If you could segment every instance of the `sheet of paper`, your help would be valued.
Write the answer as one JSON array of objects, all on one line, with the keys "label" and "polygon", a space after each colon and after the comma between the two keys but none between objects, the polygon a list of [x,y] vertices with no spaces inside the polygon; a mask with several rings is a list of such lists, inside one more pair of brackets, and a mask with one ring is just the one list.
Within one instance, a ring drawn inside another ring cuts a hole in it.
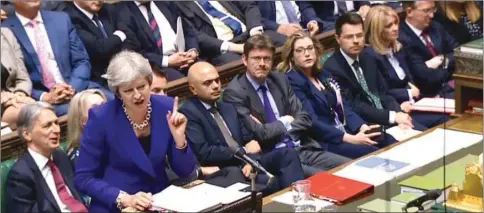
[{"label": "sheet of paper", "polygon": [[236,183],[231,185],[226,188],[226,189],[231,190],[239,191],[246,188],[250,186],[250,185],[243,183],[238,182]]},{"label": "sheet of paper", "polygon": [[455,108],[455,100],[453,99],[435,98],[422,98],[422,99],[418,101],[413,105],[416,106],[428,107],[449,108]]},{"label": "sheet of paper", "polygon": [[[169,210],[177,212],[199,212],[210,208],[220,204],[221,203],[220,199],[209,196],[203,196],[203,194],[194,193],[188,189],[184,189],[180,187],[174,186],[173,185],[168,187],[160,193],[153,195],[153,208],[156,209],[160,208]],[[189,203],[189,205],[186,204]]]},{"label": "sheet of paper", "polygon": [[386,130],[386,134],[387,133],[391,135],[398,141],[403,141],[407,139],[417,135],[421,133],[422,132],[417,130],[411,129],[403,129],[397,126],[395,126]]},{"label": "sheet of paper", "polygon": [[177,18],[177,23],[176,40],[175,44],[176,46],[177,52],[185,52],[185,40],[183,28],[181,16]]},{"label": "sheet of paper", "polygon": [[193,187],[187,190],[192,194],[194,194],[205,197],[209,197],[211,199],[218,200],[223,204],[229,204],[236,201],[241,199],[250,195],[250,193],[248,192],[242,192],[238,190],[234,190],[234,188],[230,189],[217,186],[206,183],[204,183],[194,187]]},{"label": "sheet of paper", "polygon": [[[287,192],[273,198],[272,197],[272,201],[274,201],[285,204],[289,205],[293,205],[293,192],[291,191],[289,192]],[[313,203],[316,207],[317,212],[318,211],[324,208],[326,208],[336,205],[332,203],[327,201],[314,198]]]}]

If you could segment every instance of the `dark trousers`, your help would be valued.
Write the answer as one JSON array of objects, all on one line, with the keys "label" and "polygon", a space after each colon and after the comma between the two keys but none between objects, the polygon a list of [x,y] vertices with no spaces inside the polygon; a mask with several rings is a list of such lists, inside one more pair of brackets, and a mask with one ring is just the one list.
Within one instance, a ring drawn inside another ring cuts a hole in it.
[{"label": "dark trousers", "polygon": [[351,159],[343,156],[326,151],[319,147],[311,146],[301,146],[296,148],[301,162],[304,173],[304,175],[306,178],[314,175],[322,171],[326,171],[351,161]]},{"label": "dark trousers", "polygon": [[379,143],[378,144],[374,146],[362,144],[353,144],[345,142],[328,144],[328,151],[347,157],[353,159],[359,158],[360,157],[378,150],[379,149],[385,147],[394,143],[398,141],[395,138],[388,134],[384,133],[381,139],[377,141]]},{"label": "dark trousers", "polygon": [[[422,131],[426,130],[426,129],[434,127],[438,125],[446,122],[450,120],[450,116],[447,115],[442,113],[422,112],[415,111],[410,113],[410,115],[413,121],[414,121],[414,125],[415,129]],[[417,126],[415,123],[418,123],[418,128]]]}]

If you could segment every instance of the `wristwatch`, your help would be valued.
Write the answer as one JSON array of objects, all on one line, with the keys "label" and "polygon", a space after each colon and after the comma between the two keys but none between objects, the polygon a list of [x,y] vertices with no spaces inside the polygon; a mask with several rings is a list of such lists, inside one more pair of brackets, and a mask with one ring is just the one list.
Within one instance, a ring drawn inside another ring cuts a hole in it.
[{"label": "wristwatch", "polygon": [[204,175],[202,170],[201,167],[202,166],[197,166],[196,169],[197,175],[197,179],[203,179]]}]

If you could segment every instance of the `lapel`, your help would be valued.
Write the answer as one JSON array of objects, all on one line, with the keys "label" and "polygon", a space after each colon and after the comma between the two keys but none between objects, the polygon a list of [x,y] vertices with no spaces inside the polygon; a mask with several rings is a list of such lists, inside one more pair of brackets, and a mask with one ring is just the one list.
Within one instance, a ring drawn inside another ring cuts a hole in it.
[{"label": "lapel", "polygon": [[[174,17],[174,15],[168,6],[162,1],[154,1],[154,2],[156,6],[159,10],[165,17],[168,21],[173,31],[176,33],[177,26],[177,18],[179,17]],[[161,25],[160,27],[162,27]]]},{"label": "lapel", "polygon": [[193,12],[194,13],[200,18],[204,21],[211,25],[213,25],[212,24],[209,18],[195,2],[188,1],[190,2],[183,2],[183,6],[184,4],[187,8],[188,6],[188,10]]},{"label": "lapel", "polygon": [[251,114],[261,121],[264,124],[266,120],[263,103],[261,101],[257,92],[247,78],[246,74],[244,72],[239,80],[241,86],[244,91],[240,91],[247,94],[248,94]]},{"label": "lapel", "polygon": [[[353,85],[355,85],[363,90],[363,89],[359,83],[352,69],[340,51],[340,50],[334,52],[334,54],[337,59],[339,66],[343,66],[339,68],[341,69],[339,70],[343,70],[343,74],[346,75],[346,79],[347,79],[352,82]],[[361,61],[361,58],[360,59]]]},{"label": "lapel", "polygon": [[417,43],[417,47],[421,49],[421,51],[425,52],[426,54],[427,55],[432,55],[430,51],[423,42],[420,37],[421,36],[417,36],[414,31],[410,28],[406,22],[403,22],[403,29],[408,32],[406,33],[409,34],[411,38],[409,38],[412,43],[413,40],[413,43]]},{"label": "lapel", "polygon": [[40,186],[42,192],[44,193],[45,197],[50,203],[57,211],[57,212],[61,212],[59,207],[50,189],[47,184],[45,179],[44,179],[42,174],[37,165],[32,157],[29,152],[25,152],[27,153],[26,158],[25,158],[28,165],[34,174],[38,182],[37,182]]},{"label": "lapel", "polygon": [[106,32],[107,32],[108,36],[110,35],[115,31],[112,25],[113,21],[107,9],[103,7],[102,7],[98,15],[99,15],[99,19],[100,19],[103,25]]},{"label": "lapel", "polygon": [[[213,132],[215,133],[220,140],[221,141],[225,141],[225,139],[221,131],[212,115],[205,107],[199,99],[194,97],[191,101],[195,106],[202,114],[206,119],[210,125],[211,127],[210,129],[214,130]],[[226,141],[223,145],[228,145]],[[211,142],[215,142],[217,141],[213,141]]]},{"label": "lapel", "polygon": [[15,15],[9,23],[10,28],[16,36],[19,42],[25,49],[25,50],[29,55],[32,59],[37,68],[37,72],[41,73],[41,68],[39,59],[34,47],[33,46],[25,30],[17,16]]},{"label": "lapel", "polygon": [[[388,72],[388,75],[391,80],[400,81],[400,80],[396,71],[392,65],[391,66],[390,60],[388,56],[389,55],[382,55],[383,59],[384,67],[385,65],[386,72]],[[397,57],[396,53],[394,53],[394,56]],[[407,74],[406,71],[405,74]],[[398,61],[398,58],[397,59]]]},{"label": "lapel", "polygon": [[277,84],[279,82],[276,82],[270,78],[270,73],[268,77],[266,80],[268,87],[269,91],[273,97],[274,100],[280,116],[285,115],[284,106],[282,101],[284,97],[280,88]]},{"label": "lapel", "polygon": [[66,176],[66,169],[72,169],[70,168],[65,168],[65,163],[67,162],[61,162],[61,160],[59,159],[57,151],[56,151],[52,153],[53,157],[53,160],[56,166],[58,167],[59,171],[60,171],[65,183],[69,189],[73,197],[77,199],[78,201],[82,202],[82,200],[80,200],[80,196],[78,196],[76,189],[74,186],[73,180],[72,178],[74,177],[70,177]]},{"label": "lapel", "polygon": [[135,3],[136,2],[127,2],[127,5],[132,14],[131,15],[132,18],[136,20],[135,21],[140,28],[141,26],[141,29],[147,36],[152,44],[156,44],[153,33],[151,30],[151,29],[143,15],[138,7]]},{"label": "lapel", "polygon": [[[124,154],[132,158],[136,165],[142,170],[153,177],[156,177],[152,164],[143,150],[136,135],[124,113],[121,100],[115,97],[116,103],[116,121],[118,122],[116,126],[120,131],[119,131],[117,144],[124,150]],[[156,149],[156,147],[153,147],[153,140],[151,140],[152,145],[151,149],[152,151]],[[159,134],[151,131],[152,137],[154,133],[156,138]],[[152,128],[157,125],[152,122]],[[152,118],[157,114],[155,113]],[[156,120],[155,118],[151,121]],[[153,109],[152,114],[154,110]]]},{"label": "lapel", "polygon": [[411,79],[411,75],[409,71],[409,69],[405,60],[405,56],[402,50],[399,51],[395,53],[394,54],[399,63],[400,67],[404,70],[407,79]]},{"label": "lapel", "polygon": [[[94,21],[88,18],[90,17],[88,17],[74,5],[76,3],[72,3],[71,7],[78,15],[80,19],[87,24],[87,26],[91,32],[92,32],[98,36],[96,37],[103,37],[103,36],[96,25],[92,22]],[[105,27],[105,21],[101,20],[102,23]],[[98,15],[99,19],[101,19],[101,15],[99,13]],[[109,36],[109,32],[105,29],[108,34]],[[102,12],[102,9],[101,10]]]},{"label": "lapel", "polygon": [[[63,52],[60,46],[59,47],[60,42],[56,42],[63,40],[62,37],[66,35],[64,35],[57,33],[59,32],[58,27],[63,27],[61,26],[57,26],[60,24],[56,22],[56,19],[50,17],[48,13],[46,13],[41,10],[41,14],[44,24],[46,32],[48,36],[55,59],[59,59],[61,57],[57,54],[61,54]],[[59,68],[62,71],[60,62],[59,64],[58,62]]]},{"label": "lapel", "polygon": [[368,87],[370,90],[371,92],[370,85],[374,82],[369,82],[371,76],[371,72],[374,72],[374,70],[373,70],[368,67],[369,65],[365,56],[363,53],[360,53],[358,57],[359,63],[362,70],[362,72]]},{"label": "lapel", "polygon": [[431,24],[429,27],[430,37],[432,43],[436,50],[438,55],[441,51],[442,53],[441,40],[441,36],[439,36],[439,33],[435,27]]},{"label": "lapel", "polygon": [[[169,138],[171,138],[171,133],[169,129],[168,124],[165,119],[152,119],[155,118],[163,118],[164,114],[162,113],[166,110],[161,109],[158,104],[153,104],[154,102],[152,96],[150,99],[152,104],[151,129],[151,150],[148,156],[151,163],[146,169],[151,173],[155,174],[153,169],[153,165],[154,165],[158,162],[164,157],[166,152],[167,152],[165,143],[169,142]],[[155,131],[157,130],[167,130],[169,131]],[[170,137],[166,137],[168,133]],[[141,150],[143,155],[145,153]]]},{"label": "lapel", "polygon": [[241,14],[241,13],[236,6],[231,3],[233,2],[225,1],[219,1],[220,4],[232,15],[236,17],[243,23],[245,23],[245,19],[243,14]]}]

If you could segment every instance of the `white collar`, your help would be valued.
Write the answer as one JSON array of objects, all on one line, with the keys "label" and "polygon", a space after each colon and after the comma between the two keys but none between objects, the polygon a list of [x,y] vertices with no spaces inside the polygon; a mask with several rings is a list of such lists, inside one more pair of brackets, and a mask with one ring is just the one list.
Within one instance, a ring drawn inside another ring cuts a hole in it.
[{"label": "white collar", "polygon": [[[340,51],[347,62],[350,66],[351,67],[353,68],[353,64],[355,60],[349,56],[340,48]],[[356,60],[359,62],[359,55],[358,55]]]},{"label": "white collar", "polygon": [[[199,99],[200,101],[204,106],[207,110],[210,110],[213,106]],[[215,106],[216,108],[216,103],[214,104]]]},{"label": "white collar", "polygon": [[[46,166],[48,161],[49,161],[49,158],[48,158],[37,152],[29,148],[28,147],[28,151],[34,160],[34,161],[40,170],[41,170]],[[51,160],[52,160],[52,156],[51,154],[50,159]]]},{"label": "white collar", "polygon": [[[135,4],[139,7],[141,5],[145,6],[145,4],[143,4],[138,1],[134,1]],[[148,4],[151,4],[152,2],[151,0]],[[150,5],[150,6],[151,6],[152,5]]]},{"label": "white collar", "polygon": [[415,34],[419,37],[420,37],[423,31],[419,29],[416,28],[406,20],[405,21],[405,22]]},{"label": "white collar", "polygon": [[90,19],[93,20],[94,14],[93,14],[90,12],[89,12],[78,6],[76,2],[74,2],[74,5],[83,13]]},{"label": "white collar", "polygon": [[[29,24],[32,20],[23,16],[16,12],[15,15],[16,13],[16,15],[19,19],[21,23],[24,27]],[[43,21],[40,11],[39,11],[37,15],[33,20],[37,21],[39,23],[43,23]]]}]

